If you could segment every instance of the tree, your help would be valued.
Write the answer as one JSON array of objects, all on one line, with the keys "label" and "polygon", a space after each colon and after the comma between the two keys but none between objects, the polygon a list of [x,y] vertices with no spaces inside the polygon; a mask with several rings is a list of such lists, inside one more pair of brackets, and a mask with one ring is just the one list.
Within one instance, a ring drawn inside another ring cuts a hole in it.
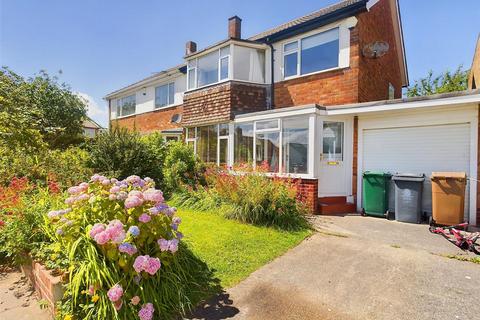
[{"label": "tree", "polygon": [[81,98],[72,92],[69,86],[64,83],[58,83],[58,76],[51,77],[43,70],[33,78],[25,79],[4,66],[0,71],[0,146],[12,148],[29,148],[39,146],[44,142],[55,148],[64,148],[82,139],[82,125],[86,115],[86,104]]},{"label": "tree", "polygon": [[415,81],[415,84],[407,89],[407,96],[410,97],[423,96],[450,92],[461,91],[467,90],[467,83],[469,71],[467,70],[463,70],[461,65],[453,72],[447,71],[435,77],[433,75],[433,71],[430,70],[427,77]]}]

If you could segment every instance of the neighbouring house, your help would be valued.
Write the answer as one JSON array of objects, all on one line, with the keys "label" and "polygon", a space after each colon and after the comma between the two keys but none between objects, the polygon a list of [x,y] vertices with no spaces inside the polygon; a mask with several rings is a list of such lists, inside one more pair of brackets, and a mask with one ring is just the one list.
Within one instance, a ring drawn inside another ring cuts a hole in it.
[{"label": "neighbouring house", "polygon": [[104,129],[102,126],[97,123],[92,119],[88,117],[83,122],[82,128],[83,128],[83,135],[89,138],[93,138]]},{"label": "neighbouring house", "polygon": [[[156,74],[107,95],[110,111],[110,125],[125,127],[142,132],[159,131],[167,136],[173,131],[178,132],[204,161],[235,168],[237,164],[267,165],[272,174],[297,179],[301,187],[301,192],[312,212],[323,214],[345,213],[360,210],[362,206],[362,172],[369,170],[423,173],[428,176],[434,171],[465,171],[471,177],[477,177],[478,167],[477,143],[480,91],[473,91],[419,98],[401,99],[403,87],[409,85],[398,0],[346,0],[322,9],[251,37],[243,38],[241,32],[241,18],[234,16],[228,20],[227,39],[199,50],[193,41],[187,42],[183,64]],[[477,220],[477,183],[469,183],[465,215],[474,225]],[[426,212],[431,212],[430,185],[426,180],[423,207]]]},{"label": "neighbouring house", "polygon": [[474,89],[480,88],[480,36],[479,34],[478,38],[471,68],[470,67],[470,72],[468,80],[468,88],[473,90]]}]

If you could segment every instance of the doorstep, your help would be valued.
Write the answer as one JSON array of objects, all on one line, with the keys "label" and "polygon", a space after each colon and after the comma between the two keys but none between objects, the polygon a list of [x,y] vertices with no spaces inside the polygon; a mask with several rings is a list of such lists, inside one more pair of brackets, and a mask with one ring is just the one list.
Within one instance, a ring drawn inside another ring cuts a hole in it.
[{"label": "doorstep", "polygon": [[318,214],[323,215],[342,215],[352,213],[356,213],[356,207],[355,203],[347,202],[347,196],[335,196],[333,197],[320,197],[319,200]]}]

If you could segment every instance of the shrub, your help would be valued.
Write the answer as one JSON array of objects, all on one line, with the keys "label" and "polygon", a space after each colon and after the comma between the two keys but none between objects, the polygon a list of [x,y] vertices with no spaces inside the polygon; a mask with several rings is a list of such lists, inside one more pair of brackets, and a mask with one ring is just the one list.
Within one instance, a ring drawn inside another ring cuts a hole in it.
[{"label": "shrub", "polygon": [[165,204],[162,192],[154,187],[154,181],[148,178],[141,179],[137,176],[130,176],[120,181],[95,174],[89,183],[82,183],[77,186],[69,188],[70,195],[65,201],[67,208],[49,212],[47,226],[49,236],[67,252],[70,265],[66,297],[62,307],[62,316],[72,316],[80,319],[131,319],[135,318],[150,319],[152,314],[165,318],[177,313],[185,313],[209,288],[211,275],[205,265],[196,259],[180,242],[183,236],[178,229],[181,219],[175,216],[176,209]]},{"label": "shrub", "polygon": [[103,174],[120,177],[118,179],[123,179],[132,174],[135,175],[152,177],[159,186],[163,187],[163,164],[166,147],[165,143],[161,135],[157,133],[144,137],[135,132],[131,132],[124,128],[114,128],[112,131],[99,134],[93,141],[90,147],[90,159],[89,164],[94,170]]},{"label": "shrub", "polygon": [[59,188],[64,188],[70,185],[78,183],[84,180],[92,174],[92,170],[87,167],[87,162],[89,157],[86,151],[77,147],[72,147],[65,150],[52,150],[44,148],[40,149],[34,154],[22,151],[21,149],[15,151],[7,149],[0,149],[0,185],[6,185],[15,177],[25,177],[35,184],[41,186],[46,186],[50,183],[57,183]]},{"label": "shrub", "polygon": [[236,175],[220,170],[208,170],[206,177],[208,188],[199,187],[196,191],[192,189],[181,192],[172,199],[173,203],[195,209],[211,210],[216,209],[228,218],[234,219],[244,222],[259,225],[271,226],[289,230],[308,228],[308,223],[305,216],[306,212],[305,206],[297,198],[297,186],[290,181],[273,177],[268,177],[258,172],[250,172]]},{"label": "shrub", "polygon": [[199,161],[192,148],[182,142],[170,142],[165,159],[164,166],[165,185],[169,192],[181,190],[186,187],[193,187],[204,183],[204,176],[205,168],[203,164]]},{"label": "shrub", "polygon": [[61,194],[52,194],[48,188],[35,188],[26,178],[20,179],[14,178],[8,187],[0,189],[0,194],[5,196],[0,199],[0,256],[16,264],[20,264],[24,262],[31,250],[33,250],[43,242],[48,240],[47,236],[44,232],[42,227],[44,222],[44,218],[42,213],[47,211],[51,208],[60,204],[62,200]]}]

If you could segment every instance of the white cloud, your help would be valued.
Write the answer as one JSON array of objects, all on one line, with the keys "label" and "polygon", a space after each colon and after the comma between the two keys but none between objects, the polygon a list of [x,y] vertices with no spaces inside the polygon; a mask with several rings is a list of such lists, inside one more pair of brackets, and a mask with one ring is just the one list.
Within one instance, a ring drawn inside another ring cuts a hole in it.
[{"label": "white cloud", "polygon": [[105,107],[100,107],[98,103],[95,101],[93,97],[85,93],[79,92],[75,93],[86,101],[88,110],[87,111],[87,115],[92,118],[100,117],[106,115],[107,111]]}]

